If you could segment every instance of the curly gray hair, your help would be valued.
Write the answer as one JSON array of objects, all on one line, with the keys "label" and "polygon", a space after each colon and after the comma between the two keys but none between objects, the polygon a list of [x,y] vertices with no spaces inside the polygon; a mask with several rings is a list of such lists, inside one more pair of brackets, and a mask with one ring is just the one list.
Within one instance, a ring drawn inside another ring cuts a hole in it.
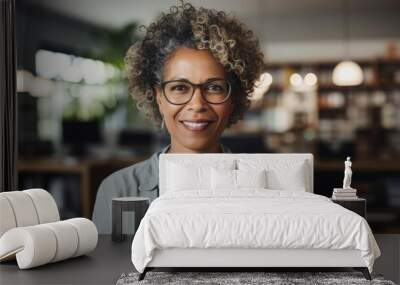
[{"label": "curly gray hair", "polygon": [[199,49],[208,49],[222,65],[227,73],[230,81],[233,85],[233,94],[232,98],[234,107],[228,122],[228,127],[240,120],[250,105],[249,97],[253,90],[254,84],[262,72],[264,64],[264,58],[259,46],[259,41],[247,27],[234,17],[228,15],[223,12],[211,9],[197,8],[188,3],[181,2],[181,5],[170,7],[169,13],[162,13],[157,20],[144,29],[146,33],[144,38],[131,46],[127,52],[125,59],[126,74],[128,79],[130,94],[137,103],[138,109],[142,109],[157,125],[161,124],[161,116],[155,98],[155,86],[162,81],[164,62],[180,47],[185,47]]}]

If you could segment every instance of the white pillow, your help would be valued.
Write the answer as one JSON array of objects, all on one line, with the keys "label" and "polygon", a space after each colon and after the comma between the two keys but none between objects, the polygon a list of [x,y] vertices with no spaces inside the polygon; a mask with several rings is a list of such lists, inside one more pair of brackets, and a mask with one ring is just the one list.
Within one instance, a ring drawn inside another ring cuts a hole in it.
[{"label": "white pillow", "polygon": [[260,169],[262,170],[236,170],[237,180],[236,178],[238,188],[267,188],[267,177],[266,175],[267,173],[265,169]]},{"label": "white pillow", "polygon": [[236,164],[235,160],[223,160],[209,161],[209,165],[200,166],[190,162],[191,161],[183,160],[172,161],[168,161],[166,165],[167,169],[167,191],[171,191],[200,190],[207,190],[211,189],[211,168],[220,169],[234,169]]},{"label": "white pillow", "polygon": [[169,163],[168,170],[169,175],[168,176],[167,185],[169,190],[176,191],[181,191],[195,189],[205,189],[209,187],[207,176],[210,176],[210,167],[186,166],[179,164],[173,163]]},{"label": "white pillow", "polygon": [[262,169],[266,169],[266,180],[268,189],[298,191],[306,191],[308,183],[310,183],[307,178],[309,169],[307,167],[306,161],[302,160],[295,161],[291,160],[273,159],[265,160],[267,159],[240,159],[237,161],[239,170],[243,170],[252,171]]},{"label": "white pillow", "polygon": [[236,185],[236,170],[228,170],[212,168],[211,171],[211,189],[214,190],[224,189],[227,190],[234,190],[237,188]]},{"label": "white pillow", "polygon": [[212,168],[211,173],[211,186],[212,190],[238,190],[242,188],[266,188],[266,173],[265,169],[259,170],[253,170],[249,171],[245,170],[228,170],[218,169]]}]

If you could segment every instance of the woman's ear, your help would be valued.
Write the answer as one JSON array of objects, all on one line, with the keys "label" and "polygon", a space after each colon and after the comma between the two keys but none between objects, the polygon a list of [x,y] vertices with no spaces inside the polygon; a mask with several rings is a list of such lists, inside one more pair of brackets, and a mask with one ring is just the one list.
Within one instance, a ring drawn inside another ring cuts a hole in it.
[{"label": "woman's ear", "polygon": [[156,101],[159,109],[159,111],[162,115],[162,110],[161,112],[162,106],[161,93],[159,88],[156,88],[154,89]]},{"label": "woman's ear", "polygon": [[162,97],[161,93],[160,88],[155,88],[155,94],[156,100],[158,107],[159,112],[162,118],[163,119],[164,119],[163,108],[163,103],[161,97]]}]

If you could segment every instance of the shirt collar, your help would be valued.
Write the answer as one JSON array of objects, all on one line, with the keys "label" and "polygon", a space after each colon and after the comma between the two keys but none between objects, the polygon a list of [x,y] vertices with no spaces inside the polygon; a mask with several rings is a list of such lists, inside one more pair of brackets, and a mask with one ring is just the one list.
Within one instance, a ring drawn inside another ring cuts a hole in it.
[{"label": "shirt collar", "polygon": [[[148,191],[152,190],[158,186],[159,180],[159,155],[163,153],[166,153],[170,147],[170,145],[166,146],[162,150],[155,153],[150,157],[149,162],[149,163],[145,165],[147,166],[143,174],[144,179],[140,184],[138,188],[142,191]],[[222,144],[220,144],[221,152],[224,153],[232,153],[231,150]]]},{"label": "shirt collar", "polygon": [[232,153],[232,151],[227,147],[222,144],[220,144],[221,152],[224,153]]}]

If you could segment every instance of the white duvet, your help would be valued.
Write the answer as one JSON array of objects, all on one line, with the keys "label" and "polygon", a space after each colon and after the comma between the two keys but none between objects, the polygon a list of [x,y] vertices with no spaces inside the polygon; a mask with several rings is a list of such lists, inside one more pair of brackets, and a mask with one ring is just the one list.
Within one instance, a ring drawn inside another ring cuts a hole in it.
[{"label": "white duvet", "polygon": [[324,196],[298,191],[285,191],[258,189],[249,189],[231,192],[219,193],[218,197],[204,193],[200,194],[196,191],[173,192],[165,194],[154,200],[140,224],[132,243],[132,261],[136,269],[141,273],[152,258],[155,249],[176,248],[274,248],[331,249],[359,249],[367,267],[372,272],[374,260],[380,256],[380,252],[369,226],[364,218],[334,203]]}]

